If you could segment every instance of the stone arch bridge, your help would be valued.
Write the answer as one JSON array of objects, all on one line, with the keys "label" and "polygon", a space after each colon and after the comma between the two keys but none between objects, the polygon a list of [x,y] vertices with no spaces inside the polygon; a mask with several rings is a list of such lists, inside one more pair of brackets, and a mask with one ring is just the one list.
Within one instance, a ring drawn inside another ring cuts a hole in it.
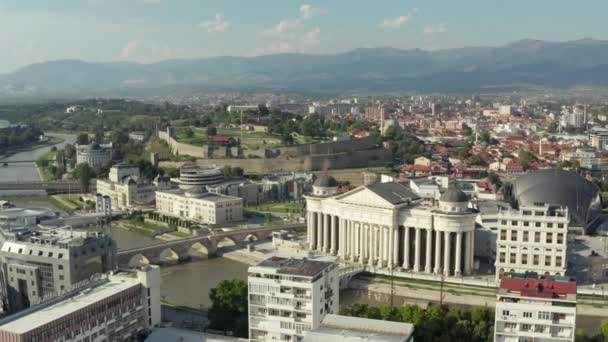
[{"label": "stone arch bridge", "polygon": [[203,236],[199,236],[166,242],[149,246],[118,251],[117,256],[117,263],[119,267],[128,267],[141,266],[151,264],[162,265],[175,264],[184,261],[196,259],[203,259],[216,254],[220,242],[228,241],[237,246],[243,246],[250,242],[265,239],[271,236],[273,231],[305,229],[306,224],[293,224],[289,225],[264,228],[242,229],[222,232]]}]

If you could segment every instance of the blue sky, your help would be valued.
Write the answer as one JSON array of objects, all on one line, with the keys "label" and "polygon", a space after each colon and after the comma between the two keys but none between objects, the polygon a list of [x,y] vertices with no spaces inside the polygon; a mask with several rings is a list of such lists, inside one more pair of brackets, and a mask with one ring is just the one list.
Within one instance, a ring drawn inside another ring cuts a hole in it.
[{"label": "blue sky", "polygon": [[7,72],[30,63],[59,59],[81,59],[91,61],[126,61],[151,62],[174,58],[196,58],[223,55],[250,56],[282,52],[336,53],[359,47],[384,47],[436,49],[469,46],[495,46],[526,38],[560,41],[586,38],[608,39],[608,28],[605,24],[605,15],[608,11],[608,1],[524,0],[497,1],[491,0],[431,0],[421,1],[389,0],[313,0],[307,1],[285,0],[0,0],[0,42],[3,52],[0,62],[0,72]]}]

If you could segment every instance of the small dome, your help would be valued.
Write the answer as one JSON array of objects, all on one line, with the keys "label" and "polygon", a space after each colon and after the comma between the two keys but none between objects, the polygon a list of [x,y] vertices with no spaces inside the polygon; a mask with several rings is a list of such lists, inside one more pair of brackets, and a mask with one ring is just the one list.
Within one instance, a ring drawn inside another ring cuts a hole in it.
[{"label": "small dome", "polygon": [[327,188],[332,187],[336,187],[338,186],[338,182],[331,176],[325,175],[320,175],[315,181],[313,185],[313,186],[318,187],[323,187]]},{"label": "small dome", "polygon": [[453,203],[457,203],[468,202],[468,196],[462,191],[461,190],[454,187],[451,187],[446,190],[441,196],[439,200],[442,202]]}]

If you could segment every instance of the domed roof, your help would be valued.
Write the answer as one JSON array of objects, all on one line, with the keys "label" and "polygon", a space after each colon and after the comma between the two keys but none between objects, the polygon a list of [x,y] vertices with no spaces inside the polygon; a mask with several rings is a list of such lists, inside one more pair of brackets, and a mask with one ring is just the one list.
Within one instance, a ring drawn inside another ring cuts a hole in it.
[{"label": "domed roof", "polygon": [[440,200],[441,202],[456,203],[468,202],[468,196],[462,191],[461,190],[454,187],[450,187],[441,195]]},{"label": "domed roof", "polygon": [[575,173],[558,169],[545,169],[541,170],[531,171],[517,178],[512,185],[511,202],[519,206],[535,205],[539,203],[564,206],[568,207],[570,214],[575,222],[588,229],[599,215],[593,208],[599,193],[597,186],[583,177]]},{"label": "domed roof", "polygon": [[327,187],[325,188],[332,187],[336,187],[338,186],[338,182],[331,176],[327,175],[320,175],[315,181],[313,185],[313,186],[320,187]]}]

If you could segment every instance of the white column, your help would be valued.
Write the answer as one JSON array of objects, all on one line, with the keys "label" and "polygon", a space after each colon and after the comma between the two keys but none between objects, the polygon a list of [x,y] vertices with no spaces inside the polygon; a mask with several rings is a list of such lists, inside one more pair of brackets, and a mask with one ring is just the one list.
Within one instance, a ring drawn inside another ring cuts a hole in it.
[{"label": "white column", "polygon": [[355,228],[354,230],[355,234],[355,241],[354,252],[355,258],[356,256],[361,263],[362,257],[361,245],[364,240],[364,237],[362,236],[361,229],[361,225],[358,221],[357,223],[353,223]]},{"label": "white column", "polygon": [[338,222],[339,222],[338,229],[339,232],[338,237],[337,253],[343,260],[344,252],[344,240],[345,236],[344,227],[344,219],[340,218],[339,217]]},{"label": "white column", "polygon": [[386,267],[389,263],[389,259],[390,239],[388,227],[383,226],[381,229],[383,237],[383,261],[382,265]]},{"label": "white column", "polygon": [[415,252],[414,259],[414,269],[413,267],[414,272],[419,272],[420,270],[420,258],[421,250],[420,246],[421,242],[421,229],[419,228],[415,228],[415,239],[414,254]]},{"label": "white column", "polygon": [[457,240],[456,241],[455,265],[454,270],[454,274],[457,276],[461,276],[461,269],[462,249],[462,232],[458,232],[456,236]]},{"label": "white column", "polygon": [[426,242],[425,269],[425,273],[431,273],[431,259],[432,241],[432,237],[433,233],[431,228],[430,228],[426,230]]},{"label": "white column", "polygon": [[324,222],[323,218],[323,214],[318,212],[317,214],[316,212],[317,222],[317,229],[316,246],[317,250],[321,251],[322,250],[323,242],[323,226]]},{"label": "white column", "polygon": [[404,227],[405,231],[404,236],[404,253],[403,260],[404,258],[403,264],[403,268],[405,269],[409,269],[410,267],[409,263],[410,251],[410,228],[408,227]]},{"label": "white column", "polygon": [[391,252],[392,250],[391,268],[393,268],[397,266],[398,260],[399,254],[398,256],[399,248],[399,234],[398,227],[391,227],[392,237],[392,243]]},{"label": "white column", "polygon": [[470,265],[471,253],[472,253],[470,243],[470,234],[472,234],[472,232],[465,232],[464,235],[464,249],[465,253],[464,270],[464,274],[466,275],[470,275],[471,273],[471,263]]},{"label": "white column", "polygon": [[338,242],[338,218],[335,216],[331,216],[330,221],[331,219],[331,241],[330,252],[333,256],[337,254]]},{"label": "white column", "polygon": [[358,222],[357,225],[357,236],[358,240],[356,248],[356,254],[358,257],[360,262],[363,264],[366,253],[364,246],[368,243],[368,239],[365,233],[365,230],[362,224],[363,223]]},{"label": "white column", "polygon": [[324,229],[324,237],[323,252],[328,253],[329,253],[330,245],[330,239],[331,219],[331,215],[327,214],[323,216],[325,216]]},{"label": "white column", "polygon": [[316,213],[312,212],[309,212],[308,222],[309,236],[309,246],[310,250],[314,250],[316,247],[316,228],[317,230],[316,223]]},{"label": "white column", "polygon": [[368,251],[368,259],[369,265],[373,265],[376,255],[376,241],[377,237],[376,236],[374,227],[371,225],[367,225],[367,229],[369,232],[370,243],[368,243],[369,248],[367,249]]},{"label": "white column", "polygon": [[444,254],[445,252],[444,259],[444,275],[449,276],[450,274],[450,267],[451,263],[450,256],[451,251],[450,250],[451,245],[450,244],[450,235],[452,235],[448,232],[444,232],[445,238],[445,243]]},{"label": "white column", "polygon": [[435,258],[434,273],[438,274],[442,271],[441,252],[441,242],[442,232],[436,230],[435,233]]}]

